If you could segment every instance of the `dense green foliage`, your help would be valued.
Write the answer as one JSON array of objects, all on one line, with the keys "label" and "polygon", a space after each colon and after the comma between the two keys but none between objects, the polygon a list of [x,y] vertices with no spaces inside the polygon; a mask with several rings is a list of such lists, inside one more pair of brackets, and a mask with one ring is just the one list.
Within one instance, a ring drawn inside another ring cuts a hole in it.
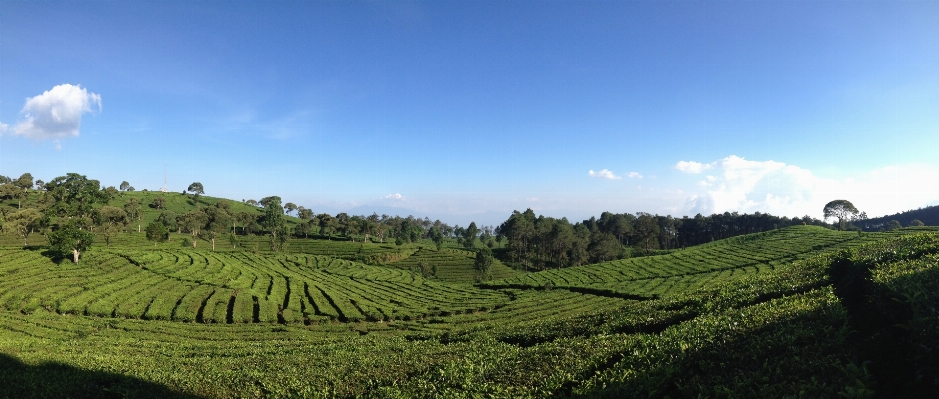
[{"label": "dense green foliage", "polygon": [[[394,268],[395,263],[426,263],[452,256],[472,273],[476,253],[452,249],[413,248],[390,266],[370,266],[353,261],[355,247],[393,251],[398,247],[340,241],[328,242],[337,250],[348,247],[349,260],[300,252],[260,254],[233,249],[224,251],[158,246],[131,233],[116,237],[110,248],[90,251],[81,264],[55,263],[38,251],[20,249],[15,243],[0,251],[0,363],[7,372],[0,375],[0,396],[75,397],[121,392],[131,396],[264,397],[429,397],[452,396],[531,397],[565,396],[604,397],[867,397],[896,388],[896,374],[872,363],[898,360],[867,349],[870,343],[902,350],[905,391],[912,395],[934,394],[939,370],[932,354],[939,342],[936,318],[939,238],[924,229],[861,235],[806,226],[734,238],[669,254],[525,275],[525,279],[475,286],[425,278],[409,267]],[[674,283],[650,296],[651,291],[629,291],[633,280],[689,278],[696,275],[710,276],[694,284]],[[600,284],[615,269],[622,273],[610,288]],[[318,250],[315,239],[297,249]],[[732,271],[729,279],[711,276]]]},{"label": "dense green foliage", "polygon": [[902,226],[914,226],[913,222],[917,221],[928,226],[935,226],[939,225],[939,205],[935,205],[884,216],[866,219],[854,222],[854,225],[866,231],[877,231],[885,228],[886,223],[892,220],[897,220]]},{"label": "dense green foliage", "polygon": [[602,213],[599,219],[593,218],[572,224],[565,218],[559,219],[537,215],[530,208],[524,212],[515,212],[495,230],[499,237],[508,238],[508,252],[505,260],[524,270],[542,270],[575,266],[619,259],[638,254],[649,255],[660,249],[669,250],[683,248],[741,235],[774,230],[783,227],[805,225],[827,226],[824,222],[807,216],[792,219],[759,213],[749,214],[728,213],[703,216],[676,218],[645,213],[625,214]]},{"label": "dense green foliage", "polygon": [[[939,234],[929,227],[903,228],[881,233],[838,231],[808,223],[777,229],[764,224],[769,215],[716,215],[684,220],[645,214],[610,215],[576,224],[517,212],[509,225],[456,227],[411,217],[320,215],[274,196],[258,201],[227,201],[205,196],[201,183],[187,194],[133,191],[129,183],[117,190],[72,173],[33,190],[31,175],[5,182],[0,190],[5,232],[0,239],[0,397],[674,397],[936,397],[939,392]],[[503,261],[540,271],[526,272],[508,267]],[[555,246],[559,237],[572,238],[568,246]]]}]

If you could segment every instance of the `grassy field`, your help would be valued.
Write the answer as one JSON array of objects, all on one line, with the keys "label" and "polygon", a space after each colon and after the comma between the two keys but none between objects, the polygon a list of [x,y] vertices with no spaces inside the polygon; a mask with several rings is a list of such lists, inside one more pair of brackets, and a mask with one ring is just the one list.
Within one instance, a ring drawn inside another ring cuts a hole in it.
[{"label": "grassy field", "polygon": [[[454,248],[437,249],[429,244],[396,245],[317,240],[293,240],[285,254],[264,251],[262,238],[246,238],[230,245],[186,247],[182,235],[156,247],[135,233],[118,235],[109,248],[97,244],[78,265],[50,260],[38,234],[27,250],[9,236],[0,245],[0,397],[699,397],[889,397],[892,392],[908,397],[928,397],[939,391],[939,325],[935,310],[939,304],[939,235],[927,228],[862,234],[802,226],[729,239],[661,255],[527,274],[496,264],[494,281],[472,285],[472,253]],[[418,264],[436,265],[435,275],[423,276]]]}]

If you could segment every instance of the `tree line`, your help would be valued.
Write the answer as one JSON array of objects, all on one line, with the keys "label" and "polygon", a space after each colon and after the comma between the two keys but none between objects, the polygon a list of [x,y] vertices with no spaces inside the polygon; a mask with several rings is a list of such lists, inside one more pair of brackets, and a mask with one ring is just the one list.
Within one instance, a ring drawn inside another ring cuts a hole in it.
[{"label": "tree line", "polygon": [[808,216],[791,218],[774,216],[766,213],[741,214],[734,212],[704,216],[700,214],[690,217],[675,218],[669,215],[663,216],[640,212],[635,214],[603,212],[599,219],[592,217],[581,222],[571,223],[565,218],[556,218],[536,215],[530,208],[523,212],[516,211],[495,230],[496,234],[507,239],[506,254],[507,260],[526,270],[539,270],[568,267],[619,259],[635,255],[651,254],[655,251],[683,248],[739,235],[766,231],[789,226],[806,224],[831,227],[823,221]]},{"label": "tree line", "polygon": [[[491,249],[498,246],[504,259],[517,267],[532,270],[569,267],[682,248],[740,235],[804,224],[832,227],[823,221],[809,216],[790,218],[761,213],[741,214],[737,212],[677,218],[640,212],[635,214],[603,212],[599,217],[572,223],[565,218],[556,218],[537,215],[530,209],[523,212],[515,211],[499,226],[477,226],[475,222],[466,227],[451,226],[438,220],[382,215],[317,214],[309,209],[290,202],[284,204],[279,196],[270,196],[259,200],[241,200],[256,209],[237,211],[231,202],[223,199],[201,207],[200,197],[206,192],[202,183],[194,182],[181,194],[190,196],[193,209],[180,214],[167,208],[166,196],[156,196],[150,204],[140,204],[134,196],[121,206],[108,205],[123,192],[135,190],[125,180],[117,190],[114,186],[102,188],[100,182],[73,172],[46,182],[35,180],[27,173],[15,179],[0,176],[0,200],[16,201],[16,207],[0,206],[4,231],[18,235],[27,246],[30,233],[50,230],[50,243],[64,255],[71,254],[77,263],[80,253],[94,242],[95,232],[109,245],[116,234],[127,231],[143,232],[156,243],[168,240],[169,231],[188,235],[194,249],[200,238],[209,241],[214,251],[218,239],[227,239],[235,247],[239,235],[262,235],[268,237],[271,251],[283,250],[291,238],[321,238],[383,243],[390,242],[401,245],[427,239],[435,243],[439,251],[446,239],[453,239],[464,248],[480,252],[479,265],[490,264]],[[144,228],[141,223],[144,206],[161,211],[158,217]],[[31,190],[39,191],[34,202],[24,209],[23,202]]]},{"label": "tree line", "polygon": [[[108,246],[118,233],[127,232],[146,233],[147,238],[157,243],[168,240],[170,232],[189,235],[190,244],[195,248],[200,238],[211,242],[214,251],[218,239],[228,238],[231,245],[237,245],[237,235],[268,235],[272,251],[283,250],[290,238],[337,238],[355,241],[384,243],[389,240],[399,245],[430,239],[440,248],[446,238],[455,238],[468,248],[474,248],[479,239],[490,247],[494,245],[494,226],[476,227],[475,222],[465,228],[423,218],[380,215],[317,214],[309,209],[290,202],[283,204],[279,196],[266,197],[258,201],[251,200],[241,201],[259,210],[236,211],[231,202],[223,199],[201,206],[200,198],[206,191],[200,182],[191,183],[181,194],[190,196],[193,209],[180,213],[167,208],[167,196],[154,197],[150,204],[141,204],[135,196],[120,206],[109,205],[124,192],[131,192],[135,190],[127,181],[122,182],[119,187],[102,187],[101,182],[76,173],[70,173],[47,182],[35,179],[27,172],[16,180],[0,175],[0,202],[16,201],[15,207],[0,204],[0,221],[5,232],[19,236],[27,247],[30,234],[49,231],[50,244],[64,256],[71,255],[77,264],[81,253],[94,242],[96,235]],[[144,206],[160,211],[158,217],[144,228],[142,219]],[[23,200],[30,198],[30,192],[36,193],[26,208]],[[289,222],[287,217],[292,214],[298,219]]]}]

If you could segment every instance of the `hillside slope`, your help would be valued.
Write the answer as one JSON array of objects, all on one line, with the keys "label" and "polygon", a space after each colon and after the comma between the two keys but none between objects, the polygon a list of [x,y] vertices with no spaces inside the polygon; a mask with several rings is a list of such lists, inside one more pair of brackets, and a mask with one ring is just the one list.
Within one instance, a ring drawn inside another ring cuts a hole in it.
[{"label": "hillside slope", "polygon": [[527,274],[511,278],[484,283],[488,287],[542,288],[547,287],[570,289],[582,292],[638,298],[686,292],[722,282],[731,281],[772,270],[776,267],[821,251],[854,246],[890,236],[884,233],[859,233],[837,231],[815,226],[795,226],[787,228],[725,239],[663,255],[625,259],[609,262]]},{"label": "hillside slope", "polygon": [[[939,235],[924,229],[904,229],[883,235],[837,232],[807,226],[739,237],[670,254],[525,275],[479,286],[426,279],[406,270],[311,254],[269,254],[238,250],[213,252],[207,249],[123,247],[95,248],[80,265],[54,263],[41,249],[0,249],[0,397],[103,397],[115,392],[134,397],[655,397],[866,397],[879,396],[934,397],[937,393],[939,336],[934,309],[939,308]],[[641,292],[638,281],[680,281]],[[692,283],[680,283],[695,276],[709,276]]]}]

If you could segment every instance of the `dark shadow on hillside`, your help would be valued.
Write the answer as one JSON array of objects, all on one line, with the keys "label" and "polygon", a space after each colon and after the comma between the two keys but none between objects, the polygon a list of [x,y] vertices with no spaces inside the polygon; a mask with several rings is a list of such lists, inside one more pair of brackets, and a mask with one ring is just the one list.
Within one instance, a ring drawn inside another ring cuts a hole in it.
[{"label": "dark shadow on hillside", "polygon": [[167,387],[140,379],[113,373],[90,371],[59,363],[46,363],[36,366],[25,365],[14,357],[0,353],[0,398],[153,398],[180,398],[195,399],[200,397],[174,391]]},{"label": "dark shadow on hillside", "polygon": [[659,345],[640,345],[624,354],[617,354],[596,368],[583,371],[581,381],[591,378],[598,372],[618,369],[622,364],[629,365],[630,374],[618,373],[623,380],[609,379],[600,387],[573,395],[577,383],[570,383],[554,395],[558,397],[595,398],[687,398],[710,397],[749,398],[777,398],[782,397],[805,398],[837,397],[858,378],[868,390],[874,384],[867,380],[863,368],[857,368],[850,363],[851,355],[837,338],[841,323],[830,311],[816,311],[765,325],[761,328],[730,334],[718,334],[709,345],[683,351],[673,347],[653,359],[645,358],[643,353],[655,353],[663,349]]},{"label": "dark shadow on hillside", "polygon": [[[880,385],[881,398],[914,398],[939,397],[939,339],[934,310],[917,313],[903,294],[893,291],[888,287],[872,281],[873,264],[854,264],[848,254],[842,254],[833,261],[829,271],[835,286],[835,292],[848,312],[850,325],[854,331],[849,342],[856,350],[860,359],[870,362],[869,369]],[[939,280],[939,269],[932,269],[896,279],[930,282]],[[936,304],[926,302],[931,307]]]}]

